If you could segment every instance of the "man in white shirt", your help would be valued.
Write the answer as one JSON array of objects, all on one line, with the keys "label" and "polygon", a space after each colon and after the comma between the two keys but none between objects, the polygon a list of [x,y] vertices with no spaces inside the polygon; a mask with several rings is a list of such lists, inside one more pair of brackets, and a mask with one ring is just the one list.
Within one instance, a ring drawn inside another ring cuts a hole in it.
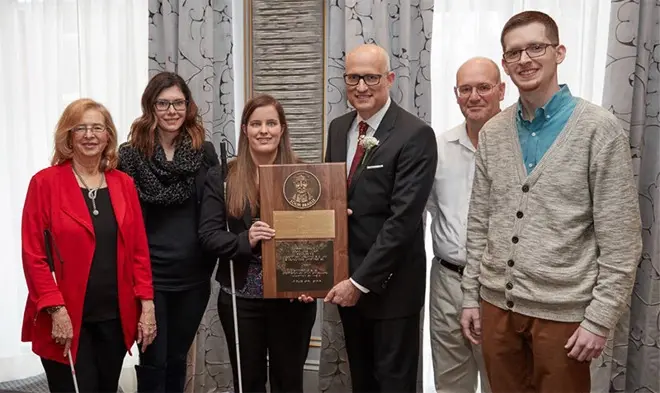
[{"label": "man in white shirt", "polygon": [[430,331],[436,391],[440,393],[472,393],[476,392],[480,372],[482,392],[490,392],[480,348],[471,344],[462,334],[460,322],[462,303],[461,278],[466,261],[467,220],[474,169],[474,155],[477,145],[479,131],[485,123],[500,111],[500,102],[504,99],[505,88],[497,64],[489,59],[477,57],[469,60],[462,65],[457,72],[454,91],[459,107],[465,118],[465,122],[437,136],[438,156],[436,173],[432,192],[427,203],[427,210],[430,214],[434,256],[431,269],[430,286]]}]

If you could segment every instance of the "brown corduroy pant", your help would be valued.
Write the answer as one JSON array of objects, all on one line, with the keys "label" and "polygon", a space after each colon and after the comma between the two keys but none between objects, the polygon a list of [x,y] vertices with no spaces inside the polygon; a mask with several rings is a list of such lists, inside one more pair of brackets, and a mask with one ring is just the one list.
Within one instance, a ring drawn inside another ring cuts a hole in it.
[{"label": "brown corduroy pant", "polygon": [[481,314],[482,330],[482,349],[489,382],[493,393],[588,393],[590,389],[590,363],[578,361],[567,356],[569,351],[564,348],[565,344],[578,327],[579,323],[558,322],[530,317],[502,309],[482,300]]}]

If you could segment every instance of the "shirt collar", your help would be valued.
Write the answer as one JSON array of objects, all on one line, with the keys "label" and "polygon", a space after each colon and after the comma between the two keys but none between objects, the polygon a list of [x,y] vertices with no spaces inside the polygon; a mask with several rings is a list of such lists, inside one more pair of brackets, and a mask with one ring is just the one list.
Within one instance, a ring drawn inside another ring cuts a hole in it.
[{"label": "shirt collar", "polygon": [[[539,108],[535,112],[534,119],[541,118],[545,120],[546,116],[550,116],[551,117],[558,113],[573,97],[567,85],[565,84],[560,85],[560,90],[555,93],[546,104]],[[523,114],[523,108],[520,98],[517,105],[517,116],[519,121],[523,121],[530,122],[524,119]]]},{"label": "shirt collar", "polygon": [[464,122],[447,131],[444,133],[445,139],[449,142],[457,142],[472,151],[476,151],[474,146],[468,135],[466,122]]},{"label": "shirt collar", "polygon": [[367,120],[363,120],[358,113],[357,118],[357,123],[358,125],[361,121],[365,121],[373,130],[377,130],[381,122],[390,106],[391,102],[391,99],[388,95],[388,99],[384,106],[377,112]]}]

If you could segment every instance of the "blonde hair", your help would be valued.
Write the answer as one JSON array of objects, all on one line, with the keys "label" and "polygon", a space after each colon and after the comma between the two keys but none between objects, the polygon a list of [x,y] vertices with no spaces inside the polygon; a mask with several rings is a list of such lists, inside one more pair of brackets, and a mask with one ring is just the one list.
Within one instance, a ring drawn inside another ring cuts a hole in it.
[{"label": "blonde hair", "polygon": [[118,163],[117,148],[117,134],[116,127],[109,112],[105,106],[91,99],[83,98],[72,102],[66,107],[57,124],[54,137],[54,153],[51,161],[51,165],[56,165],[64,163],[71,160],[73,156],[72,134],[71,130],[80,122],[85,112],[89,110],[96,110],[103,116],[108,137],[107,145],[102,153],[102,157],[99,166],[99,170],[104,171],[115,169]]}]

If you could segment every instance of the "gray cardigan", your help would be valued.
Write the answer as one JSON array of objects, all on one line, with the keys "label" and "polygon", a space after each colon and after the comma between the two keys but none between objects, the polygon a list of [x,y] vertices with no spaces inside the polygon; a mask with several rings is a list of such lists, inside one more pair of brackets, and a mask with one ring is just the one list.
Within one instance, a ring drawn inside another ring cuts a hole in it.
[{"label": "gray cardigan", "polygon": [[628,137],[614,116],[604,109],[578,98],[578,102],[565,127],[534,170],[528,175],[523,162],[516,124],[516,104],[509,107],[489,121],[480,133],[468,222],[467,247],[468,262],[462,282],[464,294],[463,308],[478,307],[480,298],[500,308],[533,317],[564,322],[581,322],[581,326],[594,333],[606,336],[614,327],[629,299],[642,247],[638,194],[633,175]]}]

